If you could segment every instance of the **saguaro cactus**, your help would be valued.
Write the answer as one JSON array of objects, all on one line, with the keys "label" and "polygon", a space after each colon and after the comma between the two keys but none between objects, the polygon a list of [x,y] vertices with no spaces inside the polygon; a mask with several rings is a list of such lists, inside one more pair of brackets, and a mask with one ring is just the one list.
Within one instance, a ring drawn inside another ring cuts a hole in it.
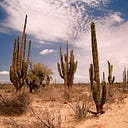
[{"label": "saguaro cactus", "polygon": [[30,54],[31,40],[29,42],[28,51],[27,60],[26,57],[26,33],[25,33],[27,21],[27,16],[26,14],[24,27],[22,35],[22,39],[21,42],[18,36],[18,38],[14,40],[14,47],[13,51],[12,64],[10,67],[10,80],[14,85],[16,89],[16,91],[20,90],[24,84],[25,80],[27,76],[27,71],[29,63]]},{"label": "saguaro cactus", "polygon": [[103,108],[104,103],[105,105],[106,95],[106,91],[105,76],[103,77],[103,81],[101,85],[100,84],[99,69],[99,62],[98,55],[97,40],[96,38],[95,25],[93,21],[91,24],[91,34],[92,50],[93,64],[90,64],[89,72],[90,76],[90,80],[91,88],[93,96],[94,102],[95,102],[97,111],[96,114],[100,113],[102,114],[104,113]]},{"label": "saguaro cactus", "polygon": [[58,62],[57,64],[59,75],[60,75],[63,80],[64,78],[64,85],[68,87],[68,88],[72,87],[74,76],[74,75],[76,71],[77,66],[77,62],[78,61],[74,62],[74,54],[72,49],[70,52],[70,59],[69,61],[68,50],[68,41],[66,41],[66,52],[64,56],[64,60],[63,58],[62,49],[60,46],[60,65]]}]

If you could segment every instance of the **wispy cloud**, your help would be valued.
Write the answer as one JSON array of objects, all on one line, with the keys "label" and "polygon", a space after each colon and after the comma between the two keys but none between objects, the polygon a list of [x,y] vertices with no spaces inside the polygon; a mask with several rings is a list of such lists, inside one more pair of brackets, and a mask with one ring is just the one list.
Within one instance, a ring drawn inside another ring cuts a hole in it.
[{"label": "wispy cloud", "polygon": [[[88,67],[92,60],[91,54],[90,31],[90,21],[94,21],[96,24],[97,37],[98,43],[101,72],[105,71],[107,75],[107,59],[114,65],[114,73],[116,76],[117,80],[122,80],[120,71],[124,69],[122,68],[126,65],[128,56],[127,54],[128,42],[127,44],[128,36],[127,37],[128,29],[128,22],[125,22],[121,15],[123,15],[119,12],[115,12],[111,10],[106,10],[105,5],[106,7],[111,0],[37,0],[39,1],[31,0],[6,0],[6,2],[0,2],[0,5],[8,12],[8,16],[2,24],[4,27],[13,29],[19,31],[21,31],[24,25],[20,23],[23,21],[25,14],[28,14],[28,20],[27,33],[29,34],[39,42],[43,44],[50,42],[54,42],[53,45],[56,45],[56,42],[61,42],[68,39],[70,44],[73,46],[75,56],[78,61],[78,65],[77,72],[75,76],[75,82],[89,81],[88,74]],[[52,48],[50,49],[44,49],[39,53],[44,55],[55,52]],[[54,59],[53,70],[54,68],[56,78],[59,78],[57,72],[56,63]]]},{"label": "wispy cloud", "polygon": [[81,33],[85,32],[88,26],[89,22],[93,19],[94,19],[94,15],[91,11],[91,9],[95,9],[98,5],[100,8],[101,4],[103,6],[109,1],[107,0],[68,0],[70,1],[64,0],[37,0],[39,1],[31,0],[32,1],[26,0],[6,0],[6,2],[0,2],[0,5],[7,11],[8,15],[8,16],[3,23],[3,27],[4,26],[17,30],[17,31],[21,31],[23,26],[21,23],[21,19],[23,19],[26,13],[27,15],[28,13],[28,19],[27,32],[32,35],[39,40],[46,41],[60,41],[68,39],[71,40],[71,39],[79,37]]},{"label": "wispy cloud", "polygon": [[56,52],[52,49],[45,49],[41,51],[41,52],[39,53],[43,55],[52,53]]}]

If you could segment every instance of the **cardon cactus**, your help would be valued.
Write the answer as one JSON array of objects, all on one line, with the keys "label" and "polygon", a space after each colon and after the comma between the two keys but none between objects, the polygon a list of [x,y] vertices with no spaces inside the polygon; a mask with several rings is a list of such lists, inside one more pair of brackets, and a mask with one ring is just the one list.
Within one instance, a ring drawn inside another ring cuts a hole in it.
[{"label": "cardon cactus", "polygon": [[57,63],[58,70],[59,74],[60,75],[63,80],[64,78],[64,83],[65,87],[71,88],[73,83],[74,75],[76,71],[77,66],[77,62],[78,61],[74,62],[74,54],[72,49],[70,52],[70,57],[69,59],[68,50],[68,41],[66,41],[66,53],[64,55],[64,60],[63,58],[62,49],[60,46],[60,63]]},{"label": "cardon cactus", "polygon": [[22,35],[22,39],[21,42],[18,36],[18,38],[14,40],[14,47],[13,52],[12,63],[10,67],[10,80],[14,85],[16,89],[16,91],[20,90],[24,84],[25,80],[27,76],[27,72],[29,63],[30,54],[31,40],[29,42],[28,51],[27,60],[26,57],[26,33],[25,33],[27,21],[27,16],[26,14],[24,27]]},{"label": "cardon cactus", "polygon": [[91,42],[92,50],[93,64],[90,64],[89,72],[90,76],[90,80],[91,88],[93,96],[94,102],[95,102],[97,111],[96,114],[100,113],[102,114],[104,113],[103,108],[104,103],[105,105],[106,97],[106,86],[105,77],[103,77],[102,85],[101,83],[100,85],[99,65],[98,53],[97,42],[95,29],[95,25],[93,21],[91,24]]},{"label": "cardon cactus", "polygon": [[108,92],[109,96],[112,96],[111,92],[112,84],[114,83],[115,77],[116,76],[112,76],[113,69],[113,65],[111,65],[109,61],[107,61],[108,63],[108,79],[109,85]]},{"label": "cardon cactus", "polygon": [[123,74],[123,84],[126,85],[127,83],[127,78],[126,67],[124,67]]},{"label": "cardon cactus", "polygon": [[109,61],[107,61],[108,63],[108,80],[109,84],[113,84],[115,79],[115,76],[112,76],[113,69],[113,65],[111,65]]}]

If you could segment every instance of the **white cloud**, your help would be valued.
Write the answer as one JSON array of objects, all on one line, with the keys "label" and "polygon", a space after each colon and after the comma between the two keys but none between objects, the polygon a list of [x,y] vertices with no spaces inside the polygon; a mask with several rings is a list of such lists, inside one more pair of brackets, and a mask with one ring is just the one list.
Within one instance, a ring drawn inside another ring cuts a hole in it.
[{"label": "white cloud", "polygon": [[[70,44],[72,45],[74,49],[75,59],[78,60],[78,66],[77,71],[75,77],[75,82],[80,82],[89,81],[89,77],[88,72],[89,64],[92,62],[91,51],[90,22],[95,20],[96,26],[97,37],[98,43],[101,75],[103,71],[107,74],[107,61],[108,59],[114,66],[114,73],[117,81],[121,81],[122,77],[122,73],[123,67],[127,65],[128,55],[127,53],[128,43],[127,44],[128,38],[127,34],[128,32],[128,22],[125,22],[121,17],[121,13],[117,12],[114,12],[107,10],[104,11],[103,5],[104,6],[111,0],[37,0],[39,1],[31,0],[6,0],[6,3],[1,2],[0,5],[6,10],[9,15],[5,20],[3,24],[5,26],[20,31],[22,30],[23,26],[22,22],[25,14],[28,14],[28,21],[27,32],[35,38],[41,43],[44,44],[49,41],[58,42],[68,39]],[[103,14],[102,16],[96,17],[92,12],[94,11],[87,10],[88,6]],[[39,53],[44,55],[47,54],[52,53],[55,51],[52,49],[44,49]],[[55,66],[51,67],[54,69],[56,78],[59,78],[57,72],[56,66],[56,62],[50,62]],[[107,76],[106,74],[106,80]],[[58,47],[60,46],[55,46]]]},{"label": "white cloud", "polygon": [[52,49],[45,49],[41,51],[41,52],[39,53],[43,55],[52,53],[56,52]]},{"label": "white cloud", "polygon": [[24,24],[20,21],[23,21],[25,14],[28,14],[28,18],[27,33],[33,35],[35,39],[36,38],[41,41],[61,41],[63,40],[75,38],[81,34],[81,32],[84,32],[87,27],[89,22],[93,19],[94,16],[90,16],[89,12],[87,11],[86,7],[91,6],[102,6],[110,0],[78,0],[80,1],[72,0],[37,0],[39,1],[31,0],[10,0],[6,0],[6,2],[1,2],[0,5],[7,11],[8,15],[8,16],[2,24],[3,25],[7,27],[9,27],[18,31],[22,31],[23,25]]},{"label": "white cloud", "polygon": [[9,75],[9,72],[7,71],[0,71],[0,75]]}]

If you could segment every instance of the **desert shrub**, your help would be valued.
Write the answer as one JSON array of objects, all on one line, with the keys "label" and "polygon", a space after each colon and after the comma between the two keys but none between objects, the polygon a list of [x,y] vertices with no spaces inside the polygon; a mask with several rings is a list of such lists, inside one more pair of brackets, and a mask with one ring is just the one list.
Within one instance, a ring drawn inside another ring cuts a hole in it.
[{"label": "desert shrub", "polygon": [[16,94],[13,96],[8,97],[10,98],[5,98],[0,95],[0,115],[5,115],[9,116],[20,115],[24,113],[26,109],[30,102],[30,101],[29,97],[27,93],[19,93],[21,94]]},{"label": "desert shrub", "polygon": [[5,124],[7,128],[62,128],[61,124],[62,124],[61,116],[59,111],[52,111],[45,108],[43,109],[45,110],[38,112],[40,113],[36,113],[33,109],[32,107],[31,110],[33,114],[33,117],[35,117],[31,119],[34,121],[30,122],[32,121],[28,122],[27,120],[23,120],[25,121],[21,123],[22,122],[17,119],[13,119],[13,118],[6,119],[4,120],[4,124]]},{"label": "desert shrub", "polygon": [[79,120],[84,118],[87,117],[88,112],[89,110],[89,106],[88,102],[79,101],[76,103],[69,104],[70,108],[72,109],[74,113],[75,119],[78,119]]},{"label": "desert shrub", "polygon": [[39,112],[41,113],[35,113],[33,110],[33,113],[36,118],[36,119],[33,124],[33,128],[38,128],[36,127],[41,128],[61,128],[62,121],[61,118],[60,111],[52,110],[48,110],[48,109],[44,107],[44,110],[42,111]]}]

